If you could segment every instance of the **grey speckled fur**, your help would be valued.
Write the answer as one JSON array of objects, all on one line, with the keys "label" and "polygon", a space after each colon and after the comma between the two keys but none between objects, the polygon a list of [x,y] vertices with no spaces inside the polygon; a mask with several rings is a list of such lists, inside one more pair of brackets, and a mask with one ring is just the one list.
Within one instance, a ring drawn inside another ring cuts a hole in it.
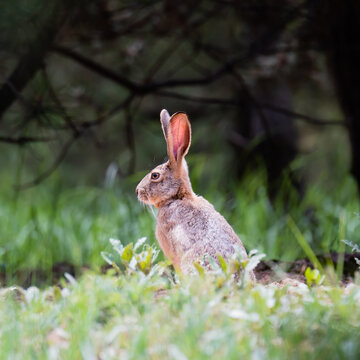
[{"label": "grey speckled fur", "polygon": [[[238,246],[246,253],[242,243],[226,220],[214,208],[208,201],[201,197],[196,197],[196,201],[176,200],[170,202],[159,208],[156,232],[158,238],[166,237],[177,260],[177,264],[183,272],[188,273],[192,271],[193,263],[199,261],[205,253],[217,260],[218,253],[226,260],[234,253],[234,245]],[[167,223],[165,233],[162,224]]]},{"label": "grey speckled fur", "polygon": [[192,190],[187,167],[184,158],[190,146],[191,138],[190,123],[185,113],[175,113],[171,118],[166,110],[162,110],[160,117],[165,138],[167,142],[169,161],[158,166],[145,176],[136,189],[139,200],[158,208],[156,235],[160,245],[166,256],[171,259],[175,267],[186,273],[191,273],[194,269],[193,264],[200,261],[206,253],[215,259],[219,253],[225,260],[229,259],[234,252],[236,246],[243,250],[244,257],[247,256],[244,246],[232,228],[223,216],[219,214],[209,202],[202,197],[195,194]]}]

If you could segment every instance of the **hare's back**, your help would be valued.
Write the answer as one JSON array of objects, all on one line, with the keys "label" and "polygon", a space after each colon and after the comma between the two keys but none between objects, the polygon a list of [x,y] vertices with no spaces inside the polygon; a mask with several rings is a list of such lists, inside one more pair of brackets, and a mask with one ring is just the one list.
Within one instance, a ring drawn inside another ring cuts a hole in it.
[{"label": "hare's back", "polygon": [[205,198],[199,197],[197,201],[200,203],[200,206],[207,215],[207,233],[205,239],[204,245],[206,246],[208,254],[214,256],[219,254],[226,258],[231,255],[234,251],[234,246],[237,246],[241,248],[246,256],[246,252],[244,247],[241,241],[233,229],[224,217],[219,213],[215,209]]}]

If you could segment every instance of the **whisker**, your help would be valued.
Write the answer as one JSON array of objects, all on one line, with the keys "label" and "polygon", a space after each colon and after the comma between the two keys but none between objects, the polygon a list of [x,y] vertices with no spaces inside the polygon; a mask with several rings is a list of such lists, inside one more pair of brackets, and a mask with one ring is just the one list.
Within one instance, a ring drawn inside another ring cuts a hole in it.
[{"label": "whisker", "polygon": [[152,205],[148,205],[148,208],[150,208],[152,214],[155,219],[157,219],[157,216]]},{"label": "whisker", "polygon": [[[145,204],[147,205],[147,206],[150,210],[154,218],[157,219],[157,218],[156,214],[152,205]],[[149,199],[145,193],[146,200],[147,198],[148,203],[150,203]]]}]

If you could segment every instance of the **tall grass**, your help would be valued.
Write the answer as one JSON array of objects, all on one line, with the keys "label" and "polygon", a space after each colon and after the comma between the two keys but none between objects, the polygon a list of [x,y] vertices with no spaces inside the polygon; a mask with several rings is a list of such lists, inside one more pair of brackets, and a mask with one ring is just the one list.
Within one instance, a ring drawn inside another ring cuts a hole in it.
[{"label": "tall grass", "polygon": [[289,224],[288,218],[291,217],[306,241],[316,254],[339,250],[340,243],[339,232],[339,222],[344,218],[343,231],[345,236],[359,243],[360,238],[360,223],[354,213],[359,210],[359,204],[356,187],[352,179],[348,178],[333,191],[328,192],[318,185],[314,185],[308,188],[303,198],[299,198],[293,189],[286,183],[286,179],[278,198],[270,203],[265,186],[265,175],[261,172],[249,174],[242,183],[236,186],[233,199],[228,195],[228,200],[223,196],[218,207],[225,215],[248,249],[255,248],[266,254],[269,259],[279,259],[288,261],[307,256],[299,245]]},{"label": "tall grass", "polygon": [[[150,212],[138,202],[133,190],[142,174],[138,174],[134,179],[112,181],[101,187],[85,187],[67,188],[57,179],[50,180],[38,187],[16,193],[8,182],[1,183],[0,192],[0,264],[9,276],[19,269],[39,269],[50,270],[53,264],[60,262],[69,262],[77,267],[86,266],[97,267],[104,263],[99,252],[107,249],[109,237],[118,238],[125,244],[144,236],[148,237],[150,243],[156,242],[154,234],[155,220]],[[219,189],[214,180],[205,187],[201,186],[201,172],[193,171],[192,176],[195,190],[210,200],[219,211],[223,213],[240,237],[248,250],[255,248],[266,254],[269,259],[293,260],[305,256],[292,231],[287,220],[290,215],[307,242],[315,253],[325,253],[339,248],[339,220],[342,216],[342,235],[355,243],[359,242],[360,232],[360,224],[354,213],[359,210],[355,184],[349,177],[332,192],[327,192],[318,186],[309,187],[303,199],[299,199],[293,190],[285,180],[278,198],[274,202],[269,201],[266,190],[266,179],[264,171],[253,172],[244,178],[242,182],[229,187],[227,191]]]},{"label": "tall grass", "polygon": [[103,263],[100,254],[108,245],[108,239],[112,237],[119,238],[126,243],[142,236],[147,236],[153,241],[154,222],[150,215],[138,204],[135,196],[128,193],[124,194],[116,189],[90,187],[68,188],[60,188],[54,184],[49,184],[16,194],[10,190],[2,188],[0,208],[0,262],[8,274],[20,269],[50,269],[53,264],[60,262],[68,262],[78,267],[83,265],[98,266]]}]

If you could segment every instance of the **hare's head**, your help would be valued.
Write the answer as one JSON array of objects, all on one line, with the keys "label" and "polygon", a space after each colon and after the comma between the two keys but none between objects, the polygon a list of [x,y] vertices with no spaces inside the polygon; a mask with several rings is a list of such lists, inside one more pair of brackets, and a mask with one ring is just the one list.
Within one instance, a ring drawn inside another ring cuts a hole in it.
[{"label": "hare's head", "polygon": [[191,130],[190,123],[187,116],[184,112],[178,112],[170,116],[166,110],[162,110],[160,114],[160,119],[163,131],[167,144],[167,149],[169,160],[165,163],[158,166],[145,176],[137,186],[136,191],[139,200],[149,205],[153,205],[157,207],[161,206],[170,200],[189,198],[193,196],[191,185],[188,173],[187,165],[184,158],[188,151],[191,141]]}]

